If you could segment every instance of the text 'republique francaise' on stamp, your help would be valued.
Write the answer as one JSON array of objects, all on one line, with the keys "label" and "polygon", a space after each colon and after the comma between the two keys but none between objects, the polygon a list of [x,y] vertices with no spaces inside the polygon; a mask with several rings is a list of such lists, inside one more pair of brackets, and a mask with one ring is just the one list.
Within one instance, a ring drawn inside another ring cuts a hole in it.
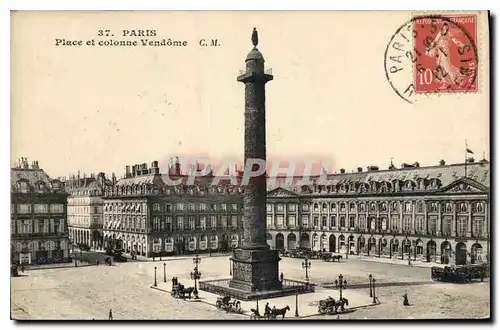
[{"label": "text 'republique francaise' on stamp", "polygon": [[418,101],[419,97],[447,93],[454,93],[477,92],[478,88],[477,15],[420,15],[414,17],[398,28],[391,38],[385,52],[384,61],[386,77],[390,85],[400,97],[410,103]]}]

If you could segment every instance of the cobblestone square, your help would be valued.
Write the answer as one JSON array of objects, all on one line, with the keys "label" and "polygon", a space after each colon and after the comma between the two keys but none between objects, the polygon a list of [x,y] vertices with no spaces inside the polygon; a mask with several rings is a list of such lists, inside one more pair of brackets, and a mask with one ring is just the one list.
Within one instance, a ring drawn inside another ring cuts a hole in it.
[{"label": "cobblestone square", "polygon": [[[28,271],[22,277],[12,278],[12,314],[14,319],[45,319],[58,320],[81,319],[108,319],[109,308],[113,310],[113,319],[222,319],[249,319],[248,315],[241,315],[223,312],[204,302],[185,301],[171,297],[169,293],[151,289],[154,281],[154,267],[157,267],[157,281],[160,288],[170,289],[170,279],[176,275],[187,287],[195,284],[188,277],[193,268],[192,256],[158,261],[116,263],[112,266],[96,266],[35,270]],[[341,273],[347,281],[347,288],[342,292],[346,298],[364,299],[369,297],[368,284],[368,274],[372,274],[376,280],[376,295],[380,301],[380,305],[358,309],[351,313],[340,315],[344,319],[383,318],[489,318],[490,281],[465,284],[450,284],[430,281],[429,267],[412,266],[377,262],[375,258],[365,259],[353,256],[338,263],[311,260],[310,281],[319,285],[329,286]],[[203,280],[229,278],[229,256],[203,257],[200,266]],[[304,280],[304,271],[301,265],[302,259],[283,258],[279,266],[285,278]],[[293,318],[295,308],[294,297],[272,299],[277,308],[289,305],[291,309],[286,318]],[[337,290],[327,289],[324,298],[319,297],[319,293],[326,289],[319,289],[314,298],[323,299],[329,295],[338,298]],[[402,307],[402,295],[407,291],[411,306]],[[299,295],[299,311],[314,307],[303,306],[300,302],[306,300],[305,295]],[[164,283],[163,266],[165,262],[167,283]],[[311,318],[336,318],[336,316],[312,316]],[[200,297],[211,295],[200,290]],[[262,311],[266,300],[259,302]]]}]

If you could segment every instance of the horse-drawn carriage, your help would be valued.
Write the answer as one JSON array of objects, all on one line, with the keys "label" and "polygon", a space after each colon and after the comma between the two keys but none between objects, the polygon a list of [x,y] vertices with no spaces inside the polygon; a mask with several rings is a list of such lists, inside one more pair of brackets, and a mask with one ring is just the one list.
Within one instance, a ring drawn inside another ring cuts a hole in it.
[{"label": "horse-drawn carriage", "polygon": [[318,313],[323,314],[327,314],[331,315],[333,314],[337,314],[339,307],[341,312],[345,312],[345,306],[348,306],[348,302],[347,298],[343,297],[343,298],[336,301],[334,298],[330,297],[326,298],[328,299],[320,300],[319,302],[318,309]]},{"label": "horse-drawn carriage", "polygon": [[456,267],[445,266],[444,268],[438,267],[431,267],[431,279],[437,281],[449,282],[458,283],[467,283],[475,279],[479,279],[482,281],[489,276],[488,267],[486,263],[481,265],[467,265]]},{"label": "horse-drawn carriage", "polygon": [[251,313],[250,318],[250,319],[255,320],[263,319],[268,320],[276,320],[278,316],[282,316],[282,319],[286,318],[285,317],[286,312],[290,310],[290,306],[286,306],[286,307],[278,309],[277,310],[274,306],[272,309],[266,307],[265,311],[263,315],[261,315],[259,311],[255,309],[251,308],[252,315]]},{"label": "horse-drawn carriage", "polygon": [[237,300],[232,300],[231,302],[231,297],[228,295],[224,295],[226,296],[218,297],[216,303],[216,307],[219,309],[227,311],[225,312],[230,312],[241,313],[241,302]]},{"label": "horse-drawn carriage", "polygon": [[322,253],[322,260],[325,262],[336,262],[334,261],[340,262],[341,258],[342,260],[342,255],[335,254],[328,252],[327,252]]},{"label": "horse-drawn carriage", "polygon": [[291,250],[288,252],[288,256],[294,258],[301,258],[310,257],[311,251],[311,249],[305,248],[298,248]]},{"label": "horse-drawn carriage", "polygon": [[183,284],[179,283],[175,283],[172,288],[171,295],[172,296],[176,298],[186,299],[187,294],[187,298],[191,299],[191,295],[192,295],[194,291],[194,287],[188,287],[186,288]]}]

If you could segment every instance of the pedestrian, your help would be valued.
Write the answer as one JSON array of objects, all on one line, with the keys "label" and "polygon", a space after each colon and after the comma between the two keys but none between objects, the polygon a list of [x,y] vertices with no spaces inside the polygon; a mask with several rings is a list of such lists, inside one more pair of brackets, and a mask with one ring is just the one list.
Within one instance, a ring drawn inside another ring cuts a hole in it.
[{"label": "pedestrian", "polygon": [[109,320],[113,320],[112,311],[112,309],[110,309],[109,312]]},{"label": "pedestrian", "polygon": [[21,267],[21,272],[24,273],[25,272],[25,268],[23,264]]},{"label": "pedestrian", "polygon": [[153,263],[155,260],[155,256],[153,254]]},{"label": "pedestrian", "polygon": [[99,260],[96,261],[96,266],[99,266]]},{"label": "pedestrian", "polygon": [[403,296],[404,301],[403,299],[403,304],[404,306],[408,306],[410,305],[408,300],[408,296],[406,292],[405,293]]},{"label": "pedestrian", "polygon": [[283,285],[284,278],[284,275],[282,271],[280,275],[280,280]]}]

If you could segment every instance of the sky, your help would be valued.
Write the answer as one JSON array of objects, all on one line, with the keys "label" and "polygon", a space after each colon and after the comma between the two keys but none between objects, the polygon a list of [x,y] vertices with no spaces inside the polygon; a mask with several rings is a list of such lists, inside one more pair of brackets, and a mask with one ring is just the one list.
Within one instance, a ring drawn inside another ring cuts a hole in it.
[{"label": "sky", "polygon": [[[40,166],[52,177],[64,176],[79,171],[123,174],[125,166],[158,160],[161,168],[168,164],[171,157],[210,158],[216,163],[226,159],[243,160],[244,85],[235,80],[252,45],[250,39],[253,27],[258,27],[260,49],[275,78],[266,85],[267,146],[268,158],[325,160],[331,173],[344,167],[348,171],[373,164],[386,169],[393,157],[395,164],[419,162],[421,166],[437,164],[441,158],[448,163],[464,162],[465,139],[476,158],[489,157],[489,92],[488,33],[485,19],[478,20],[479,92],[422,97],[414,104],[407,103],[398,96],[386,79],[384,60],[385,49],[395,31],[411,17],[409,12],[68,12],[18,13],[12,15],[11,110],[11,164],[21,157],[39,161]],[[138,40],[142,38],[187,40],[187,47],[143,47],[55,46],[55,39],[77,40]],[[122,37],[122,30],[156,30],[155,37]],[[218,39],[218,47],[199,47],[199,39]],[[113,37],[98,36],[98,30],[111,30]],[[404,72],[411,79],[411,69]]]}]

